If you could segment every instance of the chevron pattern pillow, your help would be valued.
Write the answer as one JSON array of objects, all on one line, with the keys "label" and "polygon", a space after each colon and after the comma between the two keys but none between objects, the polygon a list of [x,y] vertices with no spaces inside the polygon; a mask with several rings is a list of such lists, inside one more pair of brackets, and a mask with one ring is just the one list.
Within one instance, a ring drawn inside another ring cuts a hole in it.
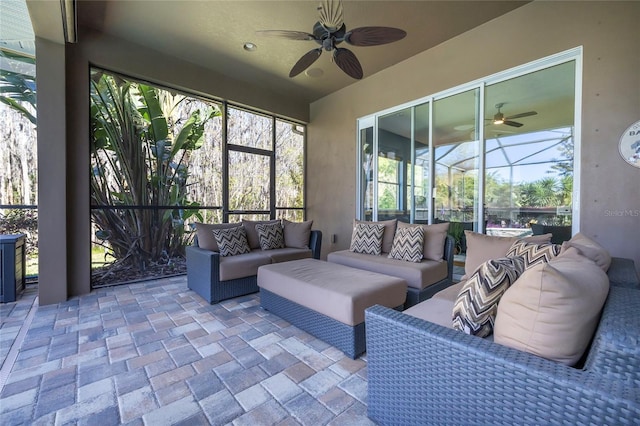
[{"label": "chevron pattern pillow", "polygon": [[382,239],[385,228],[384,224],[364,223],[360,222],[355,225],[353,230],[350,248],[350,251],[360,253],[377,255],[381,254]]},{"label": "chevron pattern pillow", "polygon": [[285,248],[284,239],[284,235],[282,225],[279,223],[270,223],[256,224],[255,228],[257,232],[261,249],[266,250]]},{"label": "chevron pattern pillow", "polygon": [[220,229],[215,229],[212,231],[219,248],[220,255],[224,257],[242,254],[251,252],[247,240],[246,232],[243,226],[237,226],[232,228]]},{"label": "chevron pattern pillow", "polygon": [[423,257],[424,229],[421,227],[401,227],[396,230],[391,251],[388,257],[390,258],[408,261],[417,263],[421,261]]},{"label": "chevron pattern pillow", "polygon": [[453,310],[453,328],[469,334],[484,337],[492,335],[499,300],[504,293],[525,270],[523,258],[518,256],[490,260],[481,265],[464,284],[455,302]]},{"label": "chevron pattern pillow", "polygon": [[528,242],[524,240],[516,240],[507,252],[506,256],[509,257],[519,256],[523,258],[525,270],[535,265],[542,263],[547,263],[559,254],[561,249],[561,245],[549,243],[542,243]]}]

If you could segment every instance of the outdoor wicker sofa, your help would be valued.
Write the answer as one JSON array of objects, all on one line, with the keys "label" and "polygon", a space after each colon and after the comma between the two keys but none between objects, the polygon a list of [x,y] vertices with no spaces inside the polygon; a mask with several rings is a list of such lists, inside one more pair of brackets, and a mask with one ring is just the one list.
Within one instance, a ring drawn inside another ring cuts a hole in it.
[{"label": "outdoor wicker sofa", "polygon": [[446,234],[448,227],[448,223],[436,225],[423,225],[426,233],[425,239],[432,240],[437,247],[432,247],[431,251],[435,250],[438,255],[430,258],[426,256],[419,262],[409,262],[400,259],[390,258],[389,253],[391,249],[397,222],[398,227],[419,226],[402,223],[395,220],[388,220],[381,222],[368,222],[372,223],[385,224],[389,236],[385,235],[382,245],[382,251],[380,255],[362,253],[350,250],[340,250],[329,253],[327,257],[328,262],[397,277],[403,279],[407,282],[407,297],[404,308],[408,308],[429,298],[452,284],[454,260],[454,238]]},{"label": "outdoor wicker sofa", "polygon": [[[286,247],[281,249],[265,250],[258,248],[253,248],[250,253],[227,257],[221,256],[220,252],[199,247],[199,237],[194,238],[194,244],[186,247],[187,273],[187,280],[188,288],[194,291],[202,297],[209,303],[216,303],[227,299],[258,292],[257,277],[257,270],[259,266],[273,263],[306,258],[320,259],[322,233],[318,230],[310,230],[307,248],[295,247]],[[227,269],[233,272],[226,278],[224,270],[221,277],[221,264],[226,262]]]},{"label": "outdoor wicker sofa", "polygon": [[593,340],[580,367],[571,367],[433,323],[410,315],[379,306],[366,309],[368,372],[368,416],[381,425],[421,424],[438,425],[482,424],[528,425],[559,424],[627,425],[640,423],[640,286],[633,261],[614,257],[607,273],[610,289]]}]

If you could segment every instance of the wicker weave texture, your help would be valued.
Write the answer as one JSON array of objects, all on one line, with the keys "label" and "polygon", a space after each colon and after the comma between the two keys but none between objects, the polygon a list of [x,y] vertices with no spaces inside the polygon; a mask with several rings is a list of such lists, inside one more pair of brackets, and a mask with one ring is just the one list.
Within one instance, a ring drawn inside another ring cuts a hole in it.
[{"label": "wicker weave texture", "polygon": [[[366,310],[368,373],[368,416],[382,425],[486,425],[532,425],[565,424],[622,425],[640,424],[640,389],[637,384],[618,380],[617,376],[572,368],[446,328],[379,306]],[[617,309],[618,298],[610,298],[605,307],[604,316]],[[628,332],[637,335],[640,331],[636,328]],[[640,292],[636,292],[634,298],[640,297]]]},{"label": "wicker weave texture", "polygon": [[605,308],[597,330],[585,365],[585,369],[616,380],[625,381],[636,388],[640,389],[640,291],[631,288],[617,287],[611,287]]},{"label": "wicker weave texture", "polygon": [[633,260],[624,258],[614,257],[613,256],[611,264],[607,273],[612,286],[640,289],[640,280],[637,274]]},{"label": "wicker weave texture", "polygon": [[299,328],[340,349],[348,356],[355,359],[366,350],[364,322],[353,327],[340,322],[266,290],[260,289],[261,306]]}]

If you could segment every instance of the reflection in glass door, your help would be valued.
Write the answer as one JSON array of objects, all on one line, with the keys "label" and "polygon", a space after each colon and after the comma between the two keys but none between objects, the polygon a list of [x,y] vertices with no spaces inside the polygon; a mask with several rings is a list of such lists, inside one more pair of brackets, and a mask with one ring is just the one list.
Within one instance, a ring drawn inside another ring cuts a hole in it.
[{"label": "reflection in glass door", "polygon": [[412,109],[408,108],[380,117],[378,121],[378,172],[377,176],[378,188],[377,198],[378,220],[398,219],[406,222],[410,221],[411,198],[409,196],[411,188],[410,176],[412,136]]},{"label": "reflection in glass door", "polygon": [[557,241],[571,235],[572,211],[575,104],[575,60],[486,86],[485,94],[485,136],[486,140],[485,181],[485,214],[487,234],[503,236],[522,236],[537,233],[555,232]]},{"label": "reflection in glass door", "polygon": [[358,206],[358,218],[369,221],[373,220],[374,206],[374,172],[376,166],[374,152],[373,120],[365,120],[359,120],[359,145],[360,149],[359,156],[360,165],[359,180],[359,186],[360,196]]},{"label": "reflection in glass door", "polygon": [[477,139],[478,132],[479,88],[458,94],[434,101],[434,126],[435,176],[434,223],[450,222],[450,233],[456,241],[456,247],[461,254],[467,251],[464,236],[464,230],[477,230],[478,195],[479,143]]},{"label": "reflection in glass door", "polygon": [[413,203],[414,209],[412,216],[412,223],[419,223],[426,224],[429,222],[431,169],[430,165],[431,159],[429,144],[429,139],[430,103],[425,103],[414,107],[414,132],[413,177]]}]

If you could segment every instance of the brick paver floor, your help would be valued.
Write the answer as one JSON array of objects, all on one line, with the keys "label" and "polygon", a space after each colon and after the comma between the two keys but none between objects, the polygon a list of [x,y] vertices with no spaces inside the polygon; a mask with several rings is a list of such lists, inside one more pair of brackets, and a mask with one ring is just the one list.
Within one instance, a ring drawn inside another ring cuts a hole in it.
[{"label": "brick paver floor", "polygon": [[[365,358],[352,360],[336,349],[259,307],[259,293],[210,305],[186,287],[186,276],[159,280],[100,289],[56,305],[37,307],[37,290],[28,290],[18,302],[0,305],[0,355],[6,375],[0,394],[0,418],[3,425],[163,425],[369,425],[374,423],[366,417],[367,381]],[[16,339],[30,311],[35,312],[22,342]],[[7,366],[10,350],[17,354],[11,366]]]}]

